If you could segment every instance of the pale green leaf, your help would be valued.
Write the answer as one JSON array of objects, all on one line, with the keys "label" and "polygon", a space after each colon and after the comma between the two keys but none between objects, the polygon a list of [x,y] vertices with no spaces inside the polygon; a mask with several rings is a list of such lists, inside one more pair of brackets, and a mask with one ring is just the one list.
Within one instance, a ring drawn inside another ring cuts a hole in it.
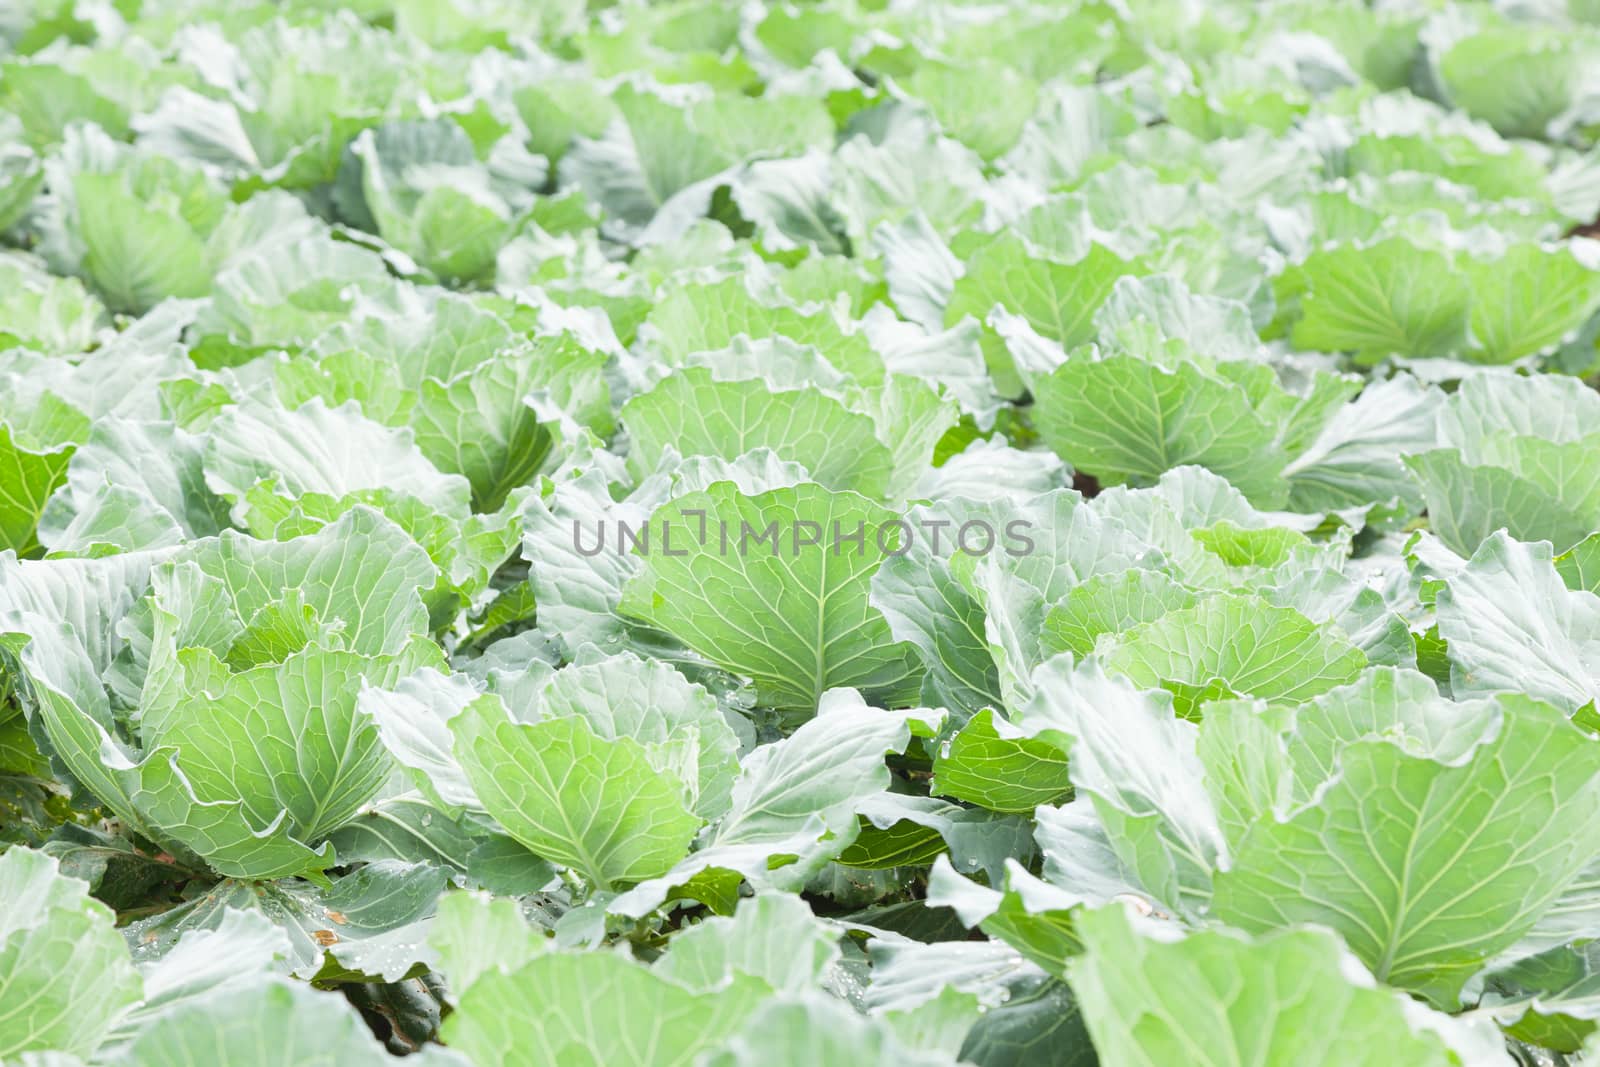
[{"label": "pale green leaf", "polygon": [[1272,1063],[1332,1066],[1369,1060],[1377,1048],[1386,1059],[1436,1067],[1465,1062],[1438,1031],[1449,1025],[1442,1019],[1419,1017],[1398,994],[1379,988],[1351,961],[1335,937],[1318,930],[1286,932],[1250,940],[1225,928],[1182,935],[1176,930],[1135,922],[1118,906],[1084,914],[1079,922],[1088,950],[1068,974],[1101,1061],[1125,1067],[1162,1067],[1177,1062],[1220,1067]]},{"label": "pale green leaf", "polygon": [[663,875],[685,852],[701,821],[688,811],[683,781],[653,768],[641,744],[626,736],[609,741],[596,735],[582,717],[553,718],[533,724],[513,723],[495,701],[471,704],[450,722],[456,756],[484,807],[512,836],[540,856],[576,870],[599,888]]},{"label": "pale green leaf", "polygon": [[755,1006],[756,996],[750,986],[738,986],[718,994],[699,995],[611,951],[584,953],[542,953],[513,972],[487,971],[471,984],[443,1028],[442,1038],[480,1067],[542,1067],[552,1063],[582,1067],[627,1063],[650,1064],[654,1067],[689,1067],[737,1029]]},{"label": "pale green leaf", "polygon": [[[1388,736],[1350,742],[1339,753],[1336,773],[1306,806],[1255,823],[1235,849],[1232,867],[1216,877],[1215,913],[1232,925],[1259,932],[1308,922],[1331,926],[1382,982],[1422,993],[1441,1007],[1454,1009],[1461,985],[1494,954],[1516,942],[1600,848],[1600,839],[1586,833],[1600,806],[1600,746],[1548,705],[1520,697],[1504,697],[1477,742],[1464,753],[1414,754]],[[1314,722],[1318,711],[1309,707],[1300,713]]]},{"label": "pale green leaf", "polygon": [[53,857],[15,846],[0,858],[0,1000],[0,1054],[7,1058],[26,1052],[53,1049],[88,1055],[141,994],[142,984],[109,909],[89,896],[88,884],[61,874]]},{"label": "pale green leaf", "polygon": [[[649,524],[656,541],[640,573],[625,588],[620,611],[665,631],[727,669],[754,678],[762,703],[807,715],[827,688],[854,687],[889,701],[918,691],[915,651],[893,640],[886,620],[869,602],[870,579],[900,534],[893,514],[858,495],[805,484],[746,497],[729,483],[718,483],[705,492],[681,497],[654,513]],[[860,534],[861,543],[845,541]]]}]

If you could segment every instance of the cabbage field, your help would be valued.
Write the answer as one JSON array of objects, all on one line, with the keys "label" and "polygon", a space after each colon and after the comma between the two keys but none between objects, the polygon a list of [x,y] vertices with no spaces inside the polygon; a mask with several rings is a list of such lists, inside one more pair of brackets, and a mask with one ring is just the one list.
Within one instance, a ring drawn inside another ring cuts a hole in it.
[{"label": "cabbage field", "polygon": [[1600,45],[1598,0],[0,0],[0,1064],[24,1067],[672,1067],[1600,1067]]}]

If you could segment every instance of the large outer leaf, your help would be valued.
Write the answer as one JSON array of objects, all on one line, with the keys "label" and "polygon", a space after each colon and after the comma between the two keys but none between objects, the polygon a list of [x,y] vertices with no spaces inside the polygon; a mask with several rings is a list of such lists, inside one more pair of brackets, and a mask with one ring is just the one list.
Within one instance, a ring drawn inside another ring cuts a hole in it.
[{"label": "large outer leaf", "polygon": [[947,64],[930,62],[918,66],[905,85],[909,93],[927,104],[946,131],[990,161],[1012,147],[1037,103],[1037,85],[1025,75],[1003,63],[981,59],[974,63]]},{"label": "large outer leaf", "polygon": [[1514,943],[1600,849],[1600,745],[1547,704],[1506,696],[1479,744],[1457,757],[1412,754],[1394,740],[1361,740],[1341,750],[1336,776],[1303,808],[1259,821],[1236,848],[1232,868],[1216,876],[1215,914],[1230,923],[1257,932],[1311,921],[1337,929],[1352,949],[1384,982],[1421,992],[1443,1007],[1454,1008],[1460,987],[1490,956]]},{"label": "large outer leaf", "polygon": [[1437,60],[1439,75],[1453,103],[1472,116],[1488,122],[1507,137],[1544,137],[1552,120],[1568,107],[1581,83],[1582,70],[1600,57],[1600,50],[1590,37],[1566,34],[1547,26],[1523,27],[1514,23],[1486,26],[1483,31],[1458,40]]},{"label": "large outer leaf", "polygon": [[656,303],[640,332],[641,340],[648,338],[670,365],[682,366],[693,353],[727,350],[741,334],[754,341],[781,336],[798,344],[815,346],[832,365],[864,384],[874,383],[883,376],[882,362],[863,334],[847,330],[830,310],[823,308],[801,310],[785,304],[764,302],[753,295],[745,279],[737,276],[712,283],[691,284],[675,288]]},{"label": "large outer leaf", "polygon": [[215,1064],[249,1063],[267,1067],[376,1067],[390,1060],[349,1003],[338,994],[314,991],[305,985],[281,980],[266,980],[198,1004],[182,1007],[158,1019],[128,1048],[124,1061],[132,1067],[208,1067]]},{"label": "large outer leaf", "polygon": [[1447,585],[1437,596],[1440,633],[1448,643],[1452,685],[1458,696],[1515,690],[1572,712],[1600,698],[1600,598],[1584,590],[1568,591],[1552,563],[1547,544],[1524,545],[1500,533],[1490,538],[1457,573],[1447,576]]},{"label": "large outer leaf", "polygon": [[1467,259],[1462,265],[1473,291],[1471,326],[1481,362],[1508,363],[1549,349],[1579,328],[1600,305],[1600,273],[1581,262],[1567,249],[1548,250],[1536,244],[1518,244],[1494,260]]},{"label": "large outer leaf", "polygon": [[1372,502],[1383,503],[1392,495],[1411,508],[1417,492],[1399,455],[1431,447],[1438,441],[1436,415],[1444,396],[1436,390],[1425,388],[1409,377],[1400,376],[1368,385],[1356,400],[1336,411],[1319,433],[1282,472],[1290,483],[1290,507],[1306,512],[1356,506]]},{"label": "large outer leaf", "polygon": [[383,681],[375,664],[364,656],[312,650],[293,654],[281,664],[269,664],[229,676],[219,670],[206,671],[204,688],[195,685],[184,694],[185,714],[173,717],[154,743],[174,749],[178,767],[201,803],[239,799],[239,815],[262,828],[281,818],[284,831],[302,842],[318,842],[348,821],[376,792],[394,768],[373,724],[356,714],[356,697],[364,681]]},{"label": "large outer leaf", "polygon": [[434,804],[447,811],[482,808],[465,772],[453,753],[454,740],[448,723],[475,699],[495,704],[499,698],[478,692],[465,677],[424,669],[404,679],[388,689],[364,688],[358,698],[359,711],[373,721],[385,746]]},{"label": "large outer leaf", "polygon": [[275,943],[288,952],[283,964],[248,963],[253,970],[289,971],[297,977],[331,976],[336,982],[367,975],[392,982],[402,978],[418,963],[431,964],[434,959],[424,939],[425,924],[449,876],[444,867],[379,859],[317,884],[292,878],[278,880],[230,879],[215,884],[204,894],[127,925],[125,935],[141,960],[175,961],[207,940],[200,935],[208,932],[219,938],[232,934],[239,949],[235,928],[247,912],[257,926],[267,922],[279,933]]},{"label": "large outer leaf", "polygon": [[108,908],[88,896],[88,884],[60,874],[55,859],[17,846],[0,857],[0,1056],[8,1058],[25,1052],[54,1049],[86,1054],[92,1051],[124,1011],[140,998],[141,983]]},{"label": "large outer leaf", "polygon": [[178,544],[187,539],[216,535],[226,524],[226,506],[205,487],[201,458],[202,439],[164,422],[102,417],[95,422],[87,442],[76,451],[67,470],[66,487],[52,497],[40,519],[40,539],[52,552],[90,554],[108,544],[126,552]]},{"label": "large outer leaf", "polygon": [[113,310],[142,313],[165,297],[194,297],[206,293],[210,275],[203,244],[188,223],[179,214],[150,207],[129,187],[121,174],[76,174],[73,184],[81,236],[86,248],[82,267]]},{"label": "large outer leaf", "polygon": [[848,1063],[862,1067],[953,1067],[955,1059],[947,1054],[909,1049],[897,1039],[894,1031],[882,1021],[864,1017],[833,998],[814,996],[792,1000],[771,1000],[751,1015],[745,1028],[730,1041],[727,1050],[707,1060],[708,1067],[802,1067],[822,1063]]},{"label": "large outer leaf", "polygon": [[1106,482],[1151,482],[1172,468],[1190,464],[1201,465],[1231,480],[1243,493],[1265,504],[1282,503],[1288,492],[1278,473],[1286,458],[1279,443],[1280,428],[1258,411],[1250,393],[1240,385],[1185,361],[1171,371],[1131,356],[1115,356],[1104,360],[1076,355],[1037,385],[1036,420],[1042,435],[1066,461]]},{"label": "large outer leaf", "polygon": [[[1582,502],[1565,500],[1559,488],[1553,491],[1519,474],[1513,467],[1469,464],[1458,449],[1438,449],[1405,458],[1407,467],[1424,487],[1431,529],[1452,549],[1470,554],[1495,531],[1505,529],[1517,538],[1552,541],[1564,550],[1585,538],[1600,522],[1600,508],[1582,506]],[[1521,450],[1530,453],[1563,451],[1562,446],[1523,439]],[[1593,445],[1576,445],[1563,449],[1580,462],[1593,452]],[[1572,473],[1586,481],[1594,479],[1593,471],[1580,466]]]},{"label": "large outer leaf", "polygon": [[[870,580],[885,555],[878,536],[893,550],[896,516],[855,493],[834,493],[813,483],[744,496],[730,483],[718,483],[705,492],[681,497],[654,514],[649,524],[654,543],[641,574],[627,584],[619,610],[664,630],[724,668],[754,678],[761,702],[807,715],[827,688],[854,687],[888,702],[916,695],[918,659],[912,647],[894,642],[884,617],[869,603]],[[859,528],[865,535],[862,550],[834,539],[853,536]],[[756,540],[771,529],[776,539]]]},{"label": "large outer leaf", "polygon": [[717,381],[707,369],[691,368],[668,378],[625,404],[621,416],[631,435],[630,461],[641,475],[656,470],[669,447],[682,455],[714,455],[730,461],[756,448],[770,448],[782,459],[800,463],[821,485],[877,497],[885,492],[893,463],[888,449],[879,441],[873,420],[816,389],[774,392],[758,381]]},{"label": "large outer leaf", "polygon": [[457,1002],[479,976],[494,970],[505,972],[515,971],[549,947],[544,931],[528,923],[518,902],[485,894],[457,892],[446,895],[439,903],[438,913],[427,935],[429,945],[439,959],[438,969],[447,979],[452,1003]]},{"label": "large outer leaf", "polygon": [[996,238],[968,261],[964,275],[958,280],[946,310],[945,323],[952,326],[968,315],[983,323],[997,304],[1025,318],[1035,331],[1068,350],[1093,338],[1093,317],[1121,277],[1141,270],[1141,265],[1124,259],[1101,245],[1092,245],[1078,262],[1066,263],[1040,257],[1019,237],[1007,235]]},{"label": "large outer leaf", "polygon": [[1177,1063],[1219,1067],[1280,1064],[1320,1067],[1379,1062],[1443,1067],[1464,1062],[1434,1030],[1447,1027],[1445,1019],[1418,1018],[1397,994],[1378,988],[1352,964],[1334,937],[1319,930],[1294,931],[1251,940],[1227,930],[1202,931],[1181,938],[1175,930],[1135,923],[1118,905],[1079,917],[1088,954],[1073,963],[1068,974],[1104,1067],[1165,1067]]},{"label": "large outer leaf", "polygon": [[1100,343],[1114,352],[1143,353],[1157,341],[1179,341],[1207,361],[1248,362],[1260,360],[1263,348],[1250,319],[1250,308],[1238,301],[1192,291],[1180,277],[1165,274],[1146,277],[1120,277],[1110,296],[1094,316]]},{"label": "large outer leaf", "polygon": [[265,879],[317,875],[334,861],[330,845],[318,850],[290,836],[286,811],[268,820],[252,820],[242,800],[226,793],[230,783],[202,780],[203,786],[218,786],[203,796],[181,771],[175,751],[163,749],[152,753],[138,769],[117,773],[134,806],[147,823],[158,828],[162,840],[179,842],[184,850],[198,856],[220,874],[249,879]]},{"label": "large outer leaf", "polygon": [[290,943],[283,930],[258,912],[228,909],[215,927],[190,930],[174,944],[164,945],[159,959],[142,959],[143,999],[120,1023],[101,1049],[100,1058],[109,1059],[108,1053],[125,1045],[155,1021],[179,1008],[200,1004],[214,997],[225,998],[287,970]]},{"label": "large outer leaf", "polygon": [[582,717],[555,718],[532,724],[513,723],[495,702],[482,701],[469,705],[451,723],[457,757],[486,810],[497,818],[511,835],[539,855],[575,870],[600,888],[662,875],[687,852],[689,841],[701,822],[687,808],[683,782],[653,767],[640,743],[626,736],[609,741],[596,735]]},{"label": "large outer leaf", "polygon": [[1573,546],[1600,525],[1600,468],[1591,461],[1597,444],[1596,421],[1600,416],[1600,396],[1580,381],[1560,375],[1519,376],[1501,371],[1469,376],[1440,409],[1440,447],[1406,456],[1406,463],[1423,487],[1432,527],[1453,550],[1469,555],[1494,531],[1503,527],[1522,540],[1552,540],[1560,551]]},{"label": "large outer leaf", "polygon": [[[1209,899],[1213,870],[1226,865],[1228,851],[1214,807],[1204,792],[1194,725],[1172,714],[1170,698],[1159,690],[1140,692],[1121,679],[1106,676],[1092,661],[1075,670],[1066,656],[1049,661],[1034,674],[1038,692],[1022,714],[1021,728],[1067,747],[1071,780],[1080,795],[1088,794],[1107,837],[1106,846],[1120,866],[1133,875],[1145,893],[1173,914],[1198,915]],[[1041,828],[1047,825],[1047,809],[1040,809]],[[1048,876],[1050,847],[1046,844]]]},{"label": "large outer leaf", "polygon": [[478,1067],[545,1067],[552,1064],[570,1065],[649,1064],[653,1067],[690,1067],[701,1054],[717,1046],[743,1021],[758,1001],[761,984],[742,984],[719,994],[696,994],[613,952],[581,954],[551,953],[539,956],[513,972],[488,971],[469,987],[443,1029],[443,1040],[466,1053]]},{"label": "large outer leaf", "polygon": [[337,498],[353,491],[389,487],[416,497],[433,509],[454,514],[465,510],[469,487],[465,479],[440,473],[419,451],[408,431],[391,430],[365,418],[353,402],[333,409],[317,398],[294,411],[246,405],[226,412],[211,428],[205,454],[206,479],[213,490],[237,502],[258,479],[275,478],[280,488],[293,496],[313,491]]},{"label": "large outer leaf", "polygon": [[727,809],[731,787],[738,770],[739,741],[713,696],[664,662],[643,660],[629,652],[618,656],[595,660],[586,658],[555,673],[540,692],[540,710],[545,716],[574,715],[582,717],[599,738],[631,738],[644,746],[648,759],[659,769],[678,769],[691,797],[690,809],[701,818],[712,819]]},{"label": "large outer leaf", "polygon": [[1294,329],[1293,341],[1299,347],[1327,350],[1351,350],[1374,360],[1393,355],[1425,357],[1454,355],[1465,344],[1470,293],[1466,279],[1455,270],[1446,254],[1420,247],[1399,236],[1364,248],[1352,245],[1317,251],[1301,266],[1311,292],[1302,299],[1303,317]]},{"label": "large outer leaf", "polygon": [[637,530],[646,524],[651,506],[646,502],[612,500],[604,470],[591,470],[555,485],[528,506],[522,555],[529,563],[529,583],[536,598],[539,619],[546,632],[559,634],[574,647],[590,642],[611,650],[621,644],[625,625],[616,612],[626,582],[639,570],[640,559],[623,553],[616,544],[621,523]]},{"label": "large outer leaf", "polygon": [[959,1051],[961,1061],[993,1067],[1095,1067],[1099,1062],[1082,1019],[1082,1011],[1069,987],[1063,981],[1053,979],[1036,982],[1015,991],[1007,1002],[982,1014],[971,1026]]}]

